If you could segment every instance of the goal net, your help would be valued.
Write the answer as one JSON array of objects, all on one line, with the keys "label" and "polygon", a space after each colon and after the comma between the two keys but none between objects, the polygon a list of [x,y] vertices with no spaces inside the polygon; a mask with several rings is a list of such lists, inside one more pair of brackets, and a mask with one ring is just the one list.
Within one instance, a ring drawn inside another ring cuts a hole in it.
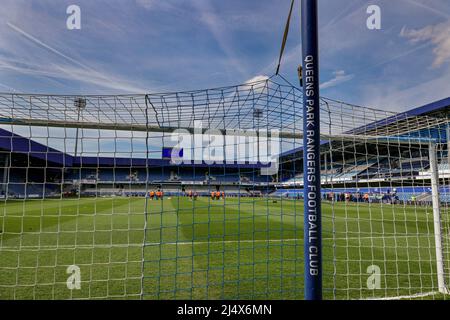
[{"label": "goal net", "polygon": [[[159,94],[111,96],[65,96],[0,94],[0,186],[0,299],[302,299],[304,295],[304,144],[302,91],[279,77],[223,88]],[[356,106],[329,99],[321,99],[320,169],[321,181],[321,221],[310,221],[310,228],[321,222],[323,232],[309,235],[321,237],[323,262],[318,271],[322,275],[323,295],[325,299],[418,298],[445,299],[449,281],[449,188],[448,119],[391,112]]]}]

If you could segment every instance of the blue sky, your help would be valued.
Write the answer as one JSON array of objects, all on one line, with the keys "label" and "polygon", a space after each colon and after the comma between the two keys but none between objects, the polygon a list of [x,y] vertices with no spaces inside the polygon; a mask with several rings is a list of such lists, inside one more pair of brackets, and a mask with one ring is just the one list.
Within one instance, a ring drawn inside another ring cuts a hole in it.
[{"label": "blue sky", "polygon": [[[258,76],[269,76],[274,73],[282,34],[290,0],[107,0],[3,0],[0,15],[0,91],[65,94],[142,93],[205,88],[242,83]],[[346,0],[320,0],[320,39],[322,95],[351,103],[383,109],[400,111],[450,96],[450,0],[382,0],[378,1]],[[299,6],[297,2],[281,73],[296,83],[296,69],[301,59]],[[371,3],[381,6],[382,30],[368,30],[366,26],[366,9]],[[81,6],[82,30],[68,30],[66,26],[66,7],[72,4]]]}]

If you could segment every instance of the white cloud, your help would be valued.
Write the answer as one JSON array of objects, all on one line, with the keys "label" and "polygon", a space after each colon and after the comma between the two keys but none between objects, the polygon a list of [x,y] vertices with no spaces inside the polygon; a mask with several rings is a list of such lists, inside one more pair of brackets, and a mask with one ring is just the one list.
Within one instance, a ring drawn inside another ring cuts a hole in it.
[{"label": "white cloud", "polygon": [[268,76],[262,75],[258,75],[256,76],[251,78],[244,82],[244,86],[242,87],[248,90],[254,90],[255,93],[262,93],[266,90],[267,86],[267,82],[266,82],[269,78]]},{"label": "white cloud", "polygon": [[334,78],[325,82],[320,85],[320,89],[325,89],[330,88],[342,83],[350,80],[354,78],[354,75],[351,74],[349,75],[348,76],[344,70],[339,70],[334,72],[333,71]]},{"label": "white cloud", "polygon": [[158,3],[160,1],[154,0],[136,0],[136,3],[141,6],[147,9],[151,9],[155,7]]},{"label": "white cloud", "polygon": [[136,0],[136,4],[148,10],[159,9],[169,9],[173,7],[169,0]]},{"label": "white cloud", "polygon": [[[443,11],[433,7],[428,3],[425,4],[420,2],[416,0],[403,0],[403,1],[408,3],[419,7],[422,9],[426,10],[439,16],[443,17],[447,19],[450,18],[450,15],[447,13]],[[436,5],[436,1],[435,0],[433,4]]]},{"label": "white cloud", "polygon": [[450,97],[450,89],[448,85],[450,81],[450,68],[446,68],[440,77],[436,77],[414,84],[405,87],[403,79],[391,79],[388,86],[383,85],[382,82],[376,82],[363,86],[360,91],[360,97],[358,103],[362,105],[378,108],[383,110],[400,111],[405,111],[417,107],[445,98]]},{"label": "white cloud", "polygon": [[[90,84],[100,87],[118,90],[129,93],[142,93],[147,91],[143,88],[127,80],[89,66],[80,59],[75,59],[47,44],[21,29],[8,21],[7,26],[22,36],[32,44],[42,48],[52,54],[43,56],[45,64],[41,62],[28,60],[24,58],[8,58],[0,54],[0,69],[2,69],[29,75],[40,76],[58,79],[73,80]],[[9,50],[12,56],[19,56],[17,48],[14,47],[17,42],[9,45],[6,42],[4,48]],[[56,62],[55,56],[62,58],[60,62]],[[52,60],[51,64],[48,60]]]},{"label": "white cloud", "polygon": [[421,29],[408,29],[405,27],[402,28],[400,35],[405,38],[409,39],[411,43],[427,42],[431,42],[434,46],[433,53],[435,57],[432,65],[434,68],[439,67],[446,62],[450,61],[450,22],[446,22],[435,25],[430,25],[425,27]]},{"label": "white cloud", "polygon": [[229,61],[230,65],[239,73],[243,76],[247,74],[246,69],[237,56],[235,52],[232,38],[230,34],[229,26],[222,20],[220,16],[215,13],[213,6],[209,3],[196,0],[192,2],[194,7],[198,12],[200,17],[200,21],[206,26],[211,34],[215,39],[217,43],[220,47],[226,56]]},{"label": "white cloud", "polygon": [[265,75],[258,75],[254,77],[246,81],[245,80],[245,84],[249,84],[257,82],[266,81],[269,77]]},{"label": "white cloud", "polygon": [[2,88],[6,89],[10,92],[15,92],[13,93],[19,92],[16,89],[6,84],[0,83],[0,88]]}]

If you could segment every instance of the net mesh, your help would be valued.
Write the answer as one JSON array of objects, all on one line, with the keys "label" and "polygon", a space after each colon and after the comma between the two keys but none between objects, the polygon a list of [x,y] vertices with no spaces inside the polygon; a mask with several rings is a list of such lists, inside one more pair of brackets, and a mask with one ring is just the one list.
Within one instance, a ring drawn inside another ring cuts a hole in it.
[{"label": "net mesh", "polygon": [[[102,299],[106,298],[185,299],[303,299],[303,111],[301,90],[281,78],[270,79],[222,88],[172,93],[112,96],[71,96],[0,94],[0,160],[2,167],[0,226],[0,299]],[[446,298],[439,283],[449,281],[449,221],[448,214],[450,169],[447,142],[447,119],[365,108],[325,98],[321,102],[321,160],[323,223],[324,297],[330,299],[405,298]],[[438,168],[432,176],[432,163]],[[437,156],[431,164],[431,152]]]}]

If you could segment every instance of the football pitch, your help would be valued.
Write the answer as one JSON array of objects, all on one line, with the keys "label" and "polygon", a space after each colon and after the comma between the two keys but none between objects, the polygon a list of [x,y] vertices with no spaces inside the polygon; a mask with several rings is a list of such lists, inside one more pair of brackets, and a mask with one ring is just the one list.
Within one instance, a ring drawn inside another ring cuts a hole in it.
[{"label": "football pitch", "polygon": [[[139,299],[141,295],[145,299],[303,299],[303,202],[299,200],[260,198],[228,198],[214,201],[204,196],[194,202],[184,197],[167,198],[162,201],[118,197],[114,198],[94,198],[3,201],[0,206],[0,299]],[[436,294],[437,284],[432,207],[357,203],[331,203],[323,202],[323,271],[324,299],[406,298],[444,299],[443,295]],[[81,281],[80,289],[69,290],[67,268],[72,265],[79,266]],[[448,269],[449,230],[443,230],[446,264]],[[448,228],[449,222],[447,210],[442,208],[442,225]],[[371,276],[378,267],[380,273],[377,281]]]}]

